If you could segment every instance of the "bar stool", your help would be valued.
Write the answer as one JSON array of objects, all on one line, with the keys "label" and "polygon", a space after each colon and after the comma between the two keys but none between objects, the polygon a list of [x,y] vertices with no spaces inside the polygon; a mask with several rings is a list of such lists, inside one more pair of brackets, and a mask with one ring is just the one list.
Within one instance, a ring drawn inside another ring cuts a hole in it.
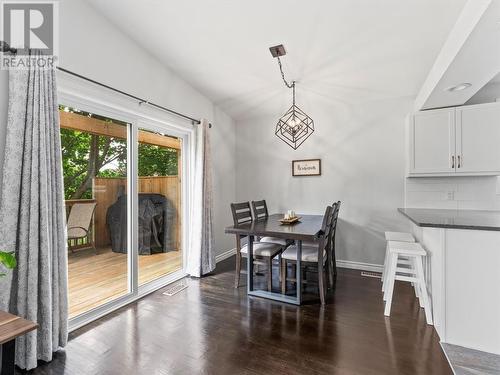
[{"label": "bar stool", "polygon": [[[422,306],[425,311],[427,324],[433,325],[430,302],[424,275],[423,260],[427,254],[423,247],[418,243],[395,241],[388,241],[387,246],[389,254],[387,264],[386,279],[384,285],[384,300],[386,300],[384,314],[386,316],[390,316],[391,307],[395,280],[403,281],[413,283]],[[408,259],[408,268],[399,267],[398,258],[402,256]]]},{"label": "bar stool", "polygon": [[[415,239],[412,234],[404,232],[399,232],[385,231],[385,237],[386,241],[412,242],[415,242]],[[382,285],[382,290],[384,290],[384,285],[386,280],[387,266],[388,259],[389,255],[389,250],[387,245],[386,251],[383,270],[381,279]],[[407,259],[402,258],[400,259],[400,264],[407,264]]]}]

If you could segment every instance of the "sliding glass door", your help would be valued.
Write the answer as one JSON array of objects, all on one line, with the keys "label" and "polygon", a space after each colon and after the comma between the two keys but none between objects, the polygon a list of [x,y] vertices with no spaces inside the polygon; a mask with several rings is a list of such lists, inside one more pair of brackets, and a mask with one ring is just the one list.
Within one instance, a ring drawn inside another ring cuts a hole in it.
[{"label": "sliding glass door", "polygon": [[61,104],[60,111],[61,141],[67,222],[68,248],[69,316],[72,318],[130,293],[129,276],[128,212],[129,208],[128,199],[128,135],[131,124],[123,121],[74,108]]},{"label": "sliding glass door", "polygon": [[62,95],[60,110],[61,139],[65,188],[68,246],[69,310],[70,322],[86,322],[167,283],[183,276],[184,257],[183,244],[186,234],[185,179],[188,175],[188,161],[185,157],[191,130],[159,121],[146,120],[140,114],[107,106],[70,95]]},{"label": "sliding glass door", "polygon": [[137,215],[138,221],[138,250],[139,286],[182,269],[182,183],[182,139],[168,134],[168,129],[159,131],[139,127],[138,134],[138,207]]}]

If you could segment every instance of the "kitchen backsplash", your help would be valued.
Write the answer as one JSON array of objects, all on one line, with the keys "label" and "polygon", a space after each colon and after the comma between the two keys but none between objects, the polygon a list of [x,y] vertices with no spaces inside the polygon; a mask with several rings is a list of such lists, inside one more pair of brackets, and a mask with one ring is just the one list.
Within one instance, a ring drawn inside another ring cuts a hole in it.
[{"label": "kitchen backsplash", "polygon": [[500,210],[500,177],[494,176],[483,177],[447,177],[425,178],[406,178],[405,191],[406,207],[423,208],[462,209]]}]

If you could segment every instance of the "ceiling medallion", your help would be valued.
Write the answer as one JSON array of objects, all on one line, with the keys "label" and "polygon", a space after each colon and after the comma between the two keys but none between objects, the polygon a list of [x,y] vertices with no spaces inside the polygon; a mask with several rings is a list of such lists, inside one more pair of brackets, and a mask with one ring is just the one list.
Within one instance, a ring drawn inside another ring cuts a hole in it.
[{"label": "ceiling medallion", "polygon": [[284,115],[278,120],[275,131],[275,135],[286,143],[295,150],[314,132],[314,121],[303,111],[295,104],[295,88],[296,84],[295,80],[290,83],[286,81],[283,71],[280,56],[287,54],[282,44],[278,46],[269,48],[273,56],[278,59],[278,63],[283,81],[288,88],[292,89],[293,99],[292,105]]}]

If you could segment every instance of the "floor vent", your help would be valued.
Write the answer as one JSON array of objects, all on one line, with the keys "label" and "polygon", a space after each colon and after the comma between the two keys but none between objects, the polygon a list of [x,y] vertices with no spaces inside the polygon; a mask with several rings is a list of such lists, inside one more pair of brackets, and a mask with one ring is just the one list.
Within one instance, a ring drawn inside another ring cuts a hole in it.
[{"label": "floor vent", "polygon": [[375,278],[381,278],[381,273],[372,272],[362,271],[361,274],[361,276]]},{"label": "floor vent", "polygon": [[187,288],[188,286],[186,283],[186,281],[181,281],[179,282],[178,282],[168,286],[164,292],[161,294],[168,296],[172,296]]}]

